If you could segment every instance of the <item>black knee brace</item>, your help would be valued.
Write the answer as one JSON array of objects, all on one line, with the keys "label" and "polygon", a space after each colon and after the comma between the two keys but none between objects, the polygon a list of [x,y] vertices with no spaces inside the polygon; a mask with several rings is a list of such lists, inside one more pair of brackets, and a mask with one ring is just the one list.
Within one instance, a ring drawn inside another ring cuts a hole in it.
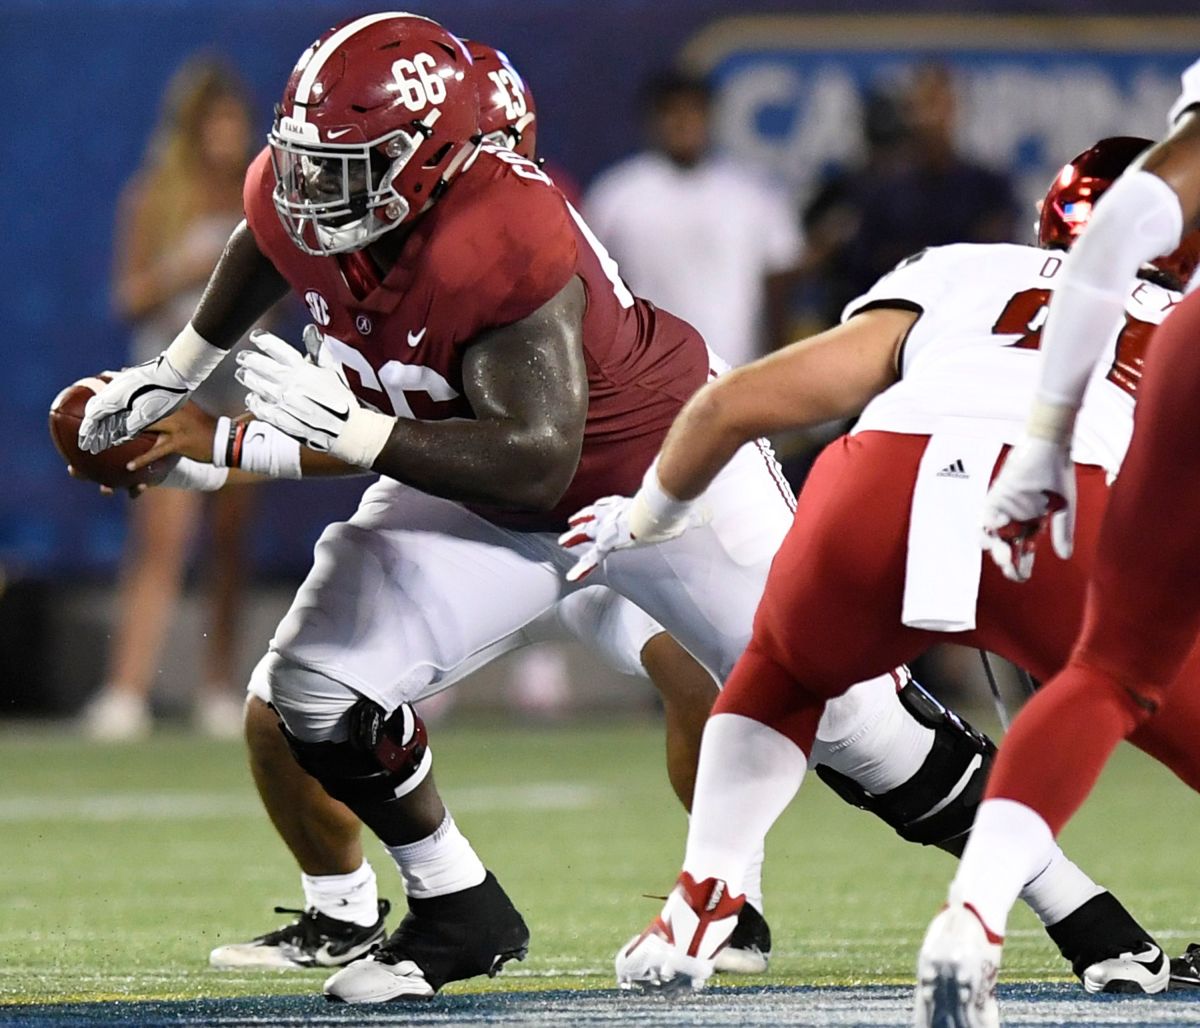
[{"label": "black knee brace", "polygon": [[911,679],[898,693],[903,706],[922,724],[934,730],[934,743],[926,759],[910,779],[886,793],[873,796],[847,776],[822,765],[816,767],[817,775],[848,803],[877,815],[907,841],[936,846],[960,857],[979,804],[996,749],[990,739],[961,719]]},{"label": "black knee brace", "polygon": [[402,796],[420,784],[428,769],[428,740],[424,724],[411,705],[403,703],[386,719],[382,708],[370,700],[361,697],[349,711],[349,738],[344,742],[306,742],[293,735],[281,722],[280,726],[299,765],[322,784],[330,795],[355,809],[357,804],[386,802]]}]

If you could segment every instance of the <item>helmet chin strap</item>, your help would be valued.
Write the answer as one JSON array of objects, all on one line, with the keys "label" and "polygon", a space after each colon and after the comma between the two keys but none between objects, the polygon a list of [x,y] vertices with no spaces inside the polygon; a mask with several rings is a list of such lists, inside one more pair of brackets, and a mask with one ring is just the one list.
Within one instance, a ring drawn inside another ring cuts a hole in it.
[{"label": "helmet chin strap", "polygon": [[331,227],[315,221],[314,228],[319,243],[323,252],[332,254],[362,249],[370,240],[366,222],[371,216],[366,214],[364,217],[345,225]]}]

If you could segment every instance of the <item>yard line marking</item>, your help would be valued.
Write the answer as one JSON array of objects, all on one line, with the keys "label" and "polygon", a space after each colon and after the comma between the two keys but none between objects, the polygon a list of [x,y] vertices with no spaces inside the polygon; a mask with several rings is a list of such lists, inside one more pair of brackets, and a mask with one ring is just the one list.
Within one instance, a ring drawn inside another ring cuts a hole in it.
[{"label": "yard line marking", "polygon": [[[205,820],[229,818],[265,817],[260,801],[248,789],[234,792],[137,791],[63,795],[31,795],[0,797],[0,824],[67,819],[105,823],[144,820]],[[444,789],[448,803],[457,811],[467,813],[523,811],[585,810],[598,806],[606,797],[606,790],[586,784],[567,782],[536,782],[523,785],[505,786],[483,785]]]}]

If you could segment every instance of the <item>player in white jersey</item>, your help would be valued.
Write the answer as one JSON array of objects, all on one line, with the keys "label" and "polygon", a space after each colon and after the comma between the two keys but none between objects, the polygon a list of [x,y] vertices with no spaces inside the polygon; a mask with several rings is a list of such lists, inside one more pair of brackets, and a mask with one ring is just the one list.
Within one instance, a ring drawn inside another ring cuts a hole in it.
[{"label": "player in white jersey", "polygon": [[[1002,750],[946,906],[929,927],[918,960],[917,1023],[998,1024],[994,987],[1007,916],[1024,874],[1055,848],[1055,837],[1088,794],[1112,751],[1125,738],[1138,742],[1168,727],[1190,744],[1161,750],[1155,755],[1195,788],[1195,739],[1200,733],[1200,695],[1195,666],[1200,617],[1200,536],[1192,517],[1200,504],[1200,455],[1196,419],[1200,382],[1200,299],[1194,275],[1200,248],[1200,73],[1199,61],[1186,71],[1166,139],[1146,151],[1113,186],[1075,248],[1050,308],[1044,355],[1025,432],[987,497],[981,516],[995,560],[1015,581],[1030,578],[1036,535],[1048,520],[1054,552],[1073,563],[1093,542],[1087,531],[1100,533],[1087,587],[1085,617],[1062,668],[1017,718]],[[1128,452],[1102,521],[1089,514],[1086,497],[1075,494],[1068,455],[1083,433],[1089,407],[1084,388],[1106,364],[1100,347],[1120,326],[1129,289],[1146,272],[1174,271],[1179,289],[1191,288],[1157,330],[1139,389],[1139,410]],[[1060,562],[1044,557],[1014,603],[1026,603]],[[1172,968],[1172,978],[1197,983],[1200,964],[1195,946]],[[1072,726],[1071,746],[1054,745],[1064,723]]]},{"label": "player in white jersey", "polygon": [[[978,517],[989,480],[1007,445],[1018,439],[1036,371],[1036,352],[1046,304],[1063,268],[1061,253],[1013,245],[958,245],[926,251],[909,259],[846,309],[843,324],[735,372],[698,393],[679,416],[635,498],[608,498],[575,516],[574,536],[563,539],[577,554],[579,575],[624,547],[657,545],[703,519],[702,489],[747,437],[863,412],[855,431],[831,444],[819,458],[799,498],[795,522],[773,564],[749,646],[730,677],[705,730],[683,871],[659,918],[617,953],[619,983],[658,984],[683,975],[699,986],[706,978],[742,904],[743,877],[750,855],[801,784],[827,701],[857,680],[911,659],[952,631],[954,641],[998,652],[1043,679],[1063,665],[1080,615],[1095,515],[1081,522],[1081,544],[1074,560],[1053,562],[1037,590],[1018,587],[982,558],[978,545]],[[1080,492],[1091,512],[1103,509],[1107,480],[1124,449],[1136,378],[1125,373],[1132,336],[1117,327],[1106,340],[1113,360],[1091,383],[1098,417],[1076,453]],[[1149,937],[1131,930],[1117,974],[1075,963],[1086,988],[1158,991],[1167,986],[1167,959]],[[1179,296],[1149,281],[1127,291],[1128,318],[1140,347],[1148,336],[1139,326],[1158,322]],[[1173,751],[1187,745],[1167,721],[1135,742],[1153,753]],[[1024,896],[1037,891],[1043,869],[1065,859],[1057,848],[1023,879]],[[1095,909],[1115,902],[1095,895]],[[1192,758],[1200,782],[1200,757]]]}]

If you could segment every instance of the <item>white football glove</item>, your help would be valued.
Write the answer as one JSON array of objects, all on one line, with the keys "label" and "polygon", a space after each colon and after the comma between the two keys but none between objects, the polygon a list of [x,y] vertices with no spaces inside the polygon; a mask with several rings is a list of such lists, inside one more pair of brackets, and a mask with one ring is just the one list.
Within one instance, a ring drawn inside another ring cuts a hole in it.
[{"label": "white football glove", "polygon": [[573,582],[581,580],[591,574],[612,551],[637,545],[629,530],[629,509],[634,500],[630,497],[610,496],[582,509],[570,518],[568,530],[559,537],[558,543],[576,557],[576,561],[566,574],[566,581]]},{"label": "white football glove", "polygon": [[191,393],[224,358],[227,352],[206,342],[189,324],[162,354],[154,360],[117,372],[109,383],[88,401],[78,434],[80,448],[88,452],[97,453],[126,441],[183,405]]},{"label": "white football glove", "polygon": [[610,553],[619,549],[657,544],[679,536],[689,528],[707,522],[710,513],[702,502],[676,500],[664,491],[657,477],[656,465],[651,465],[644,478],[642,486],[634,497],[610,496],[582,509],[569,519],[570,528],[558,538],[559,545],[573,552],[577,559],[566,575],[567,581],[574,582],[584,578],[601,565]]},{"label": "white football glove", "polygon": [[983,545],[1007,578],[1013,581],[1027,581],[1032,572],[1037,538],[1049,519],[1051,540],[1055,553],[1066,561],[1072,554],[1076,500],[1074,471],[1067,444],[1027,436],[1011,450],[1003,467],[988,492],[983,511]]},{"label": "white football glove", "polygon": [[[237,379],[248,389],[247,408],[259,419],[271,425],[315,451],[329,453],[348,464],[370,468],[390,435],[396,419],[361,407],[345,379],[334,367],[317,365],[278,337],[266,331],[257,330],[249,337],[259,352],[247,349],[238,354]],[[305,344],[310,354],[319,353],[321,331],[310,324],[305,330]]]},{"label": "white football glove", "polygon": [[124,442],[184,404],[192,390],[166,358],[164,353],[155,360],[119,371],[106,386],[88,400],[79,431],[79,448],[91,453],[97,453]]}]

